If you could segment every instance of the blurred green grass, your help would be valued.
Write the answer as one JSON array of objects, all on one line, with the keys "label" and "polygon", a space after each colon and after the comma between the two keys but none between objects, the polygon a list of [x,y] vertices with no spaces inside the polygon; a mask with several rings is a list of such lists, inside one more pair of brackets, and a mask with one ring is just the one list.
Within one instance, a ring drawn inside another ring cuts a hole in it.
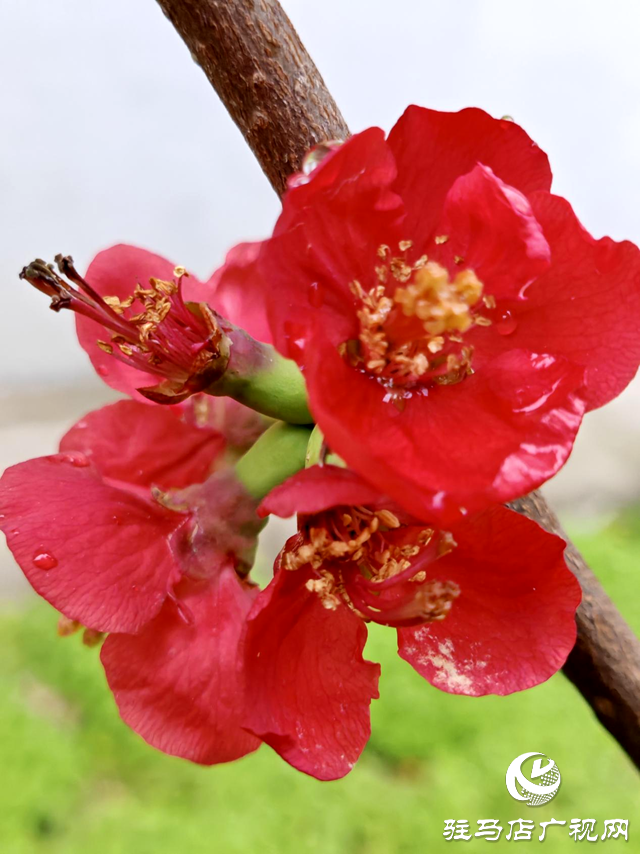
[{"label": "blurred green grass", "polygon": [[[55,635],[56,614],[41,602],[27,611],[0,616],[0,854],[87,854],[160,854],[179,850],[192,853],[301,852],[379,854],[439,851],[461,843],[446,842],[442,835],[444,819],[468,819],[473,833],[477,818],[508,820],[520,818],[567,820],[566,827],[549,827],[545,851],[558,853],[574,842],[567,833],[571,818],[597,818],[601,833],[604,818],[630,818],[629,851],[640,851],[640,829],[633,826],[640,801],[640,778],[615,743],[600,727],[574,688],[560,674],[538,688],[511,697],[474,699],[449,696],[430,687],[396,656],[392,630],[372,630],[368,656],[382,662],[381,699],[372,705],[373,737],[362,759],[346,780],[321,784],[292,770],[267,748],[233,765],[207,769],[164,756],[148,747],[120,722],[103,678],[96,651],[83,648],[76,637],[59,641]],[[640,598],[636,595],[640,535],[640,516],[631,510],[600,531],[574,531],[577,542],[636,631],[640,629]],[[563,776],[561,790],[551,804],[533,809],[510,800],[504,785],[505,770],[515,756],[534,749],[554,757]],[[480,838],[463,850],[476,850],[486,842]],[[503,836],[497,848],[508,845]],[[624,841],[606,841],[611,847]]]}]

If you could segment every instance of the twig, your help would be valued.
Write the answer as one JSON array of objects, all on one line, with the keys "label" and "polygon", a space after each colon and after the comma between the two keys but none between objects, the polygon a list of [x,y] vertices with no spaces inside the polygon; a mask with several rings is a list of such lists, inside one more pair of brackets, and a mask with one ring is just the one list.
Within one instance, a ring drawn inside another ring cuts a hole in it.
[{"label": "twig", "polygon": [[[298,167],[305,150],[320,140],[346,138],[349,130],[320,75],[277,0],[158,0],[236,122],[277,193],[282,194],[287,176]],[[512,503],[512,507],[568,541],[566,558],[583,589],[583,601],[577,613],[578,640],[564,667],[565,675],[575,684],[602,723],[640,768],[640,642],[633,634],[574,545],[570,542],[544,498],[537,492]]]},{"label": "twig", "polygon": [[511,507],[539,523],[544,528],[563,537],[567,543],[565,557],[569,566],[580,582],[583,598],[576,615],[578,634],[577,641],[563,668],[564,675],[574,683],[605,728],[614,736],[638,767],[640,767],[640,642],[627,624],[578,550],[568,537],[555,514],[538,490],[525,497],[511,503]]},{"label": "twig", "polygon": [[315,66],[279,3],[263,0],[157,0],[185,42],[193,58],[202,68],[244,136],[276,192],[283,194],[287,176],[299,168],[301,159],[306,150],[317,142],[330,139],[344,139],[348,134],[347,125]]}]

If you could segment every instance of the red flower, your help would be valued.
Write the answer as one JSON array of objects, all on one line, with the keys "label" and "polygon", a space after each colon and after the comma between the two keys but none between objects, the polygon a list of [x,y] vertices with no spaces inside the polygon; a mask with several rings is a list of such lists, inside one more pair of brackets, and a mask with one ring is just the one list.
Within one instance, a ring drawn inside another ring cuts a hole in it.
[{"label": "red flower", "polygon": [[[312,172],[294,177],[272,238],[264,242],[253,274],[247,276],[246,303],[263,301],[275,344],[282,354],[295,359],[304,371],[313,414],[331,448],[378,488],[422,518],[454,518],[462,507],[473,510],[523,494],[553,475],[568,458],[583,413],[616,397],[634,375],[640,360],[640,254],[633,244],[593,239],[579,224],[567,201],[549,194],[551,175],[546,156],[517,125],[472,108],[453,114],[410,107],[385,140],[381,129],[371,128],[329,151]],[[218,293],[225,298],[225,272]]]},{"label": "red flower", "polygon": [[[71,308],[76,314],[78,338],[99,375],[111,386],[136,398],[176,404],[197,392],[204,390],[223,374],[229,361],[229,332],[234,328],[213,310],[227,308],[215,294],[220,270],[205,284],[162,257],[132,246],[116,245],[98,254],[90,264],[85,279],[76,271],[70,258],[56,257],[60,275],[42,261],[35,262],[24,269],[21,276],[52,297],[52,309]],[[242,286],[245,269],[256,257],[256,245],[242,244],[229,253],[225,267],[227,282],[227,304],[231,309],[237,300],[229,284],[231,280]],[[252,309],[247,305],[247,321],[264,333]]]},{"label": "red flower", "polygon": [[452,535],[408,517],[350,470],[332,466],[316,466],[302,471],[271,492],[259,511],[287,517],[298,511],[299,533],[288,541],[277,562],[273,582],[259,594],[248,618],[245,640],[246,710],[243,725],[269,744],[293,766],[320,779],[339,778],[350,770],[370,736],[369,701],[377,696],[378,666],[362,659],[367,620],[398,627],[399,654],[435,686],[449,692],[471,695],[506,694],[543,682],[561,667],[576,639],[574,612],[580,600],[580,588],[563,559],[564,542],[525,518],[498,505],[457,526]]},{"label": "red flower", "polygon": [[84,417],[62,440],[59,454],[28,461],[8,469],[0,481],[0,523],[10,548],[33,588],[67,618],[63,632],[76,623],[88,627],[88,641],[101,632],[110,632],[100,654],[123,719],[154,747],[202,763],[229,761],[255,749],[260,742],[238,725],[242,699],[242,666],[238,646],[244,620],[258,590],[245,580],[260,526],[254,504],[229,469],[210,474],[225,447],[224,437],[206,422],[198,427],[191,407],[155,407],[124,400]]}]

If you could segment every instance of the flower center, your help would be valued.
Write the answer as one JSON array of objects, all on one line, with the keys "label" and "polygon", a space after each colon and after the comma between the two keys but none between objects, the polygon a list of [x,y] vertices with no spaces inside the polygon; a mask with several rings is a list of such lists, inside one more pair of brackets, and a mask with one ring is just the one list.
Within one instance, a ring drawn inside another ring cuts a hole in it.
[{"label": "flower center", "polygon": [[388,510],[374,510],[360,506],[337,508],[302,519],[298,543],[282,555],[281,564],[285,570],[296,570],[304,566],[310,567],[315,575],[306,582],[306,588],[318,594],[324,607],[334,611],[343,601],[365,620],[398,627],[425,623],[444,619],[459,593],[459,587],[452,582],[428,579],[426,567],[455,548],[455,542],[449,533],[426,527],[422,528],[402,525],[395,514]]},{"label": "flower center", "polygon": [[137,283],[130,297],[122,300],[115,296],[102,297],[77,272],[70,257],[58,255],[56,261],[60,275],[51,266],[38,259],[23,269],[20,276],[51,297],[52,309],[69,308],[101,325],[111,336],[109,341],[98,340],[97,344],[105,352],[139,370],[160,376],[165,383],[151,389],[140,389],[141,393],[158,402],[175,403],[191,394],[206,388],[224,372],[229,358],[229,341],[214,312],[204,302],[193,306],[185,303],[182,294],[182,282],[187,273],[183,267],[175,268],[173,282],[151,277],[148,288]]},{"label": "flower center", "polygon": [[[399,246],[400,254],[393,257],[389,246],[381,245],[378,250],[379,263],[375,269],[378,284],[366,292],[358,280],[351,283],[351,290],[355,298],[360,329],[358,338],[346,342],[338,349],[350,364],[374,376],[386,387],[402,396],[415,387],[427,387],[432,384],[450,384],[459,382],[472,372],[471,366],[473,347],[464,343],[464,334],[474,326],[488,326],[492,322],[480,312],[483,307],[495,308],[495,300],[490,296],[483,296],[483,285],[471,269],[463,269],[452,278],[443,266],[423,256],[412,264],[407,261],[407,252],[411,247],[411,241],[400,241]],[[444,238],[436,238],[436,242],[446,242]]]}]

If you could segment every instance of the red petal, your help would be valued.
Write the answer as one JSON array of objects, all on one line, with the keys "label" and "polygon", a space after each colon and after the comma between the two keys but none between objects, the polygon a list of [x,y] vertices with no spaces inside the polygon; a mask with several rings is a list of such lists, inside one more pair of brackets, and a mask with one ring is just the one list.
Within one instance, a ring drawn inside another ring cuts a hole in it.
[{"label": "red petal", "polygon": [[261,742],[239,727],[242,710],[241,660],[238,645],[245,618],[257,591],[242,584],[232,570],[228,568],[211,584],[182,583],[177,590],[177,602],[167,601],[159,615],[139,635],[111,634],[102,648],[101,657],[109,684],[124,721],[150,744],[166,753],[207,765],[234,760],[256,749]]},{"label": "red petal", "polygon": [[328,342],[316,338],[308,349],[306,376],[312,412],[330,447],[367,480],[418,518],[448,520],[459,506],[476,511],[492,503],[507,501],[536,487],[562,467],[569,454],[585,407],[577,392],[582,383],[582,371],[563,359],[514,351],[505,353],[456,385],[431,387],[428,396],[414,395],[401,411],[391,402],[385,402],[386,390],[375,380],[351,368]]},{"label": "red petal", "polygon": [[321,197],[328,203],[332,197],[341,196],[341,200],[335,198],[334,203],[340,206],[342,202],[353,203],[354,199],[368,193],[372,194],[370,201],[376,201],[382,206],[397,210],[399,199],[387,189],[396,177],[396,166],[384,138],[384,133],[380,128],[371,127],[351,137],[322,160],[310,174],[307,181],[289,189],[283,198],[283,211],[277,223],[275,233],[279,234],[296,226],[303,211],[316,205]]},{"label": "red petal", "polygon": [[224,436],[210,428],[202,428],[184,423],[169,407],[155,407],[133,401],[121,401],[90,413],[78,422],[62,439],[59,450],[68,452],[80,451],[90,458],[104,477],[139,486],[156,485],[164,489],[182,487],[203,481],[211,471],[214,462],[225,448]]},{"label": "red petal", "polygon": [[[174,264],[158,255],[130,245],[118,244],[97,254],[89,266],[85,277],[87,281],[100,296],[117,296],[122,300],[131,295],[138,283],[146,286],[151,277],[169,280],[173,278]],[[99,324],[81,315],[76,315],[76,328],[79,342],[88,355],[97,373],[110,386],[140,401],[146,400],[135,389],[158,384],[158,376],[140,371],[107,354],[96,345],[98,340],[109,341],[109,333]],[[183,292],[185,300],[201,301],[204,297],[202,283],[190,276],[184,280]]]},{"label": "red petal", "polygon": [[226,256],[224,265],[216,271],[208,283],[216,295],[216,308],[224,317],[243,329],[256,339],[271,344],[271,334],[262,302],[256,300],[254,288],[258,274],[256,262],[261,247],[261,243],[243,243],[232,248]]},{"label": "red petal", "polygon": [[410,105],[389,134],[388,143],[395,157],[399,175],[393,187],[402,197],[407,213],[405,237],[419,243],[431,234],[439,221],[446,195],[456,179],[469,172],[480,162],[490,167],[501,180],[526,194],[536,190],[549,190],[551,175],[547,157],[519,126],[510,121],[494,119],[482,110],[473,108],[454,113],[439,112]]},{"label": "red petal", "polygon": [[640,361],[640,250],[630,242],[617,243],[606,237],[596,241],[583,229],[568,203],[559,197],[538,193],[531,198],[534,213],[541,224],[552,251],[552,267],[527,290],[527,300],[512,309],[517,316],[517,329],[511,337],[514,346],[561,354],[586,368],[586,400],[588,409],[598,408],[618,395],[635,375]]},{"label": "red petal", "polygon": [[361,753],[370,735],[369,707],[371,699],[378,697],[379,666],[364,660],[362,655],[367,633],[364,623],[344,604],[334,611],[324,608],[318,595],[306,589],[304,584],[309,575],[302,570],[291,572],[280,570],[271,583],[258,597],[247,624],[246,657],[247,710],[245,714],[245,726],[265,741],[294,767],[321,780],[337,779],[348,773]]},{"label": "red petal", "polygon": [[380,504],[381,497],[379,492],[364,482],[361,477],[354,472],[334,465],[315,465],[297,473],[271,491],[261,504],[258,511],[259,516],[271,514],[287,518],[297,513],[306,514],[321,512],[335,506],[374,505]]},{"label": "red petal", "polygon": [[530,520],[504,508],[494,507],[460,527],[454,534],[459,547],[430,567],[429,574],[437,579],[455,581],[462,590],[445,620],[420,627],[398,630],[400,655],[433,685],[448,692],[468,695],[507,694],[528,688],[545,681],[562,666],[574,644],[576,635],[575,612],[581,598],[580,586],[563,559],[564,541],[545,532]]},{"label": "red petal", "polygon": [[517,190],[498,179],[488,167],[479,164],[472,171],[456,180],[446,197],[442,221],[437,228],[438,233],[451,237],[443,246],[430,248],[430,258],[436,254],[447,258],[451,269],[455,269],[455,257],[462,258],[461,268],[472,268],[484,284],[484,292],[498,299],[505,297],[517,298],[521,289],[549,267],[550,251],[541,227],[535,218],[528,200]]},{"label": "red petal", "polygon": [[94,467],[80,454],[61,454],[28,461],[9,468],[0,481],[0,524],[13,554],[34,589],[67,617],[99,631],[137,631],[157,613],[179,573],[169,545],[169,538],[183,518],[124,490],[105,484]]},{"label": "red petal", "polygon": [[282,214],[272,238],[263,244],[259,260],[260,278],[255,280],[253,298],[262,304],[267,303],[269,324],[277,347],[283,355],[299,360],[309,324],[320,323],[336,344],[356,335],[358,327],[350,285],[357,278],[366,289],[376,283],[375,266],[380,263],[376,252],[379,246],[401,238],[396,228],[403,213],[399,198],[388,189],[396,173],[393,160],[380,129],[372,128],[352,138],[331,155],[328,163],[312,174],[309,183],[288,191],[284,198]]}]

